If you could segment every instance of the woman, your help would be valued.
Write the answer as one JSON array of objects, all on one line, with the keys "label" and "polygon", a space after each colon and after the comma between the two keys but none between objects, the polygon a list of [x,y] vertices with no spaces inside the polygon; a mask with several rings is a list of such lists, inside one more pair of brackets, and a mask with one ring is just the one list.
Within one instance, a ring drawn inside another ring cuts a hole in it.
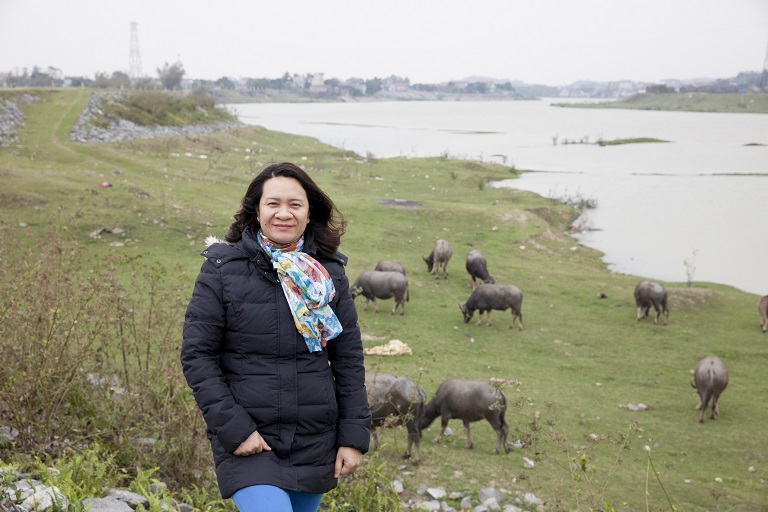
[{"label": "woman", "polygon": [[202,253],[205,258],[185,316],[181,361],[184,373],[205,419],[215,461],[219,489],[224,498],[231,497],[240,511],[317,511],[322,494],[336,487],[338,477],[351,473],[360,464],[369,445],[371,416],[364,384],[363,352],[357,315],[344,268],[347,258],[337,251],[346,222],[331,200],[301,168],[287,162],[268,166],[251,183],[223,243],[215,243]]}]

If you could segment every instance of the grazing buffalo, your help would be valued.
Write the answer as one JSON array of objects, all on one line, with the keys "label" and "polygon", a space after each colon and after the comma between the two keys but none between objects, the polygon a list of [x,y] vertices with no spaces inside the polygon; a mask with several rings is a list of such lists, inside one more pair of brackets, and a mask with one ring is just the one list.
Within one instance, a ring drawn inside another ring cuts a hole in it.
[{"label": "grazing buffalo", "polygon": [[470,276],[471,280],[471,285],[474,290],[477,286],[479,280],[487,284],[494,284],[495,280],[493,276],[490,275],[487,269],[487,261],[484,255],[479,250],[472,250],[467,254],[466,263],[466,269]]},{"label": "grazing buffalo", "polygon": [[482,319],[482,314],[486,312],[486,321],[488,326],[492,325],[491,313],[493,309],[503,311],[507,309],[511,309],[512,318],[509,328],[513,328],[517,318],[518,326],[518,330],[523,330],[521,310],[523,295],[520,289],[513,285],[489,284],[481,284],[472,293],[464,304],[459,304],[459,308],[463,314],[465,324],[471,320],[475,310],[479,310],[476,325],[480,326]]},{"label": "grazing buffalo", "polygon": [[446,279],[448,275],[447,269],[447,265],[452,255],[452,250],[448,242],[442,239],[438,239],[435,244],[433,249],[429,256],[423,258],[427,265],[428,272],[437,276],[438,271],[442,266],[443,276]]},{"label": "grazing buffalo", "polygon": [[383,426],[387,427],[404,425],[408,433],[408,446],[402,458],[411,458],[411,449],[415,446],[412,460],[416,465],[420,459],[420,453],[421,431],[420,427],[426,400],[426,392],[411,379],[407,377],[398,377],[388,374],[380,373],[376,374],[366,373],[366,387],[368,395],[368,402],[372,413],[371,432],[373,436],[375,449],[379,448],[377,429]]},{"label": "grazing buffalo", "polygon": [[697,409],[701,410],[699,422],[703,422],[707,406],[711,398],[712,401],[711,410],[711,419],[716,419],[719,414],[719,409],[718,402],[720,395],[726,388],[728,384],[728,372],[723,362],[718,358],[714,356],[707,356],[699,362],[694,371],[694,380],[691,384],[698,392],[700,399]]},{"label": "grazing buffalo", "polygon": [[761,319],[761,329],[764,334],[768,329],[768,294],[759,300],[758,307]]},{"label": "grazing buffalo", "polygon": [[380,260],[377,264],[374,270],[381,271],[394,271],[402,273],[404,275],[406,275],[406,271],[404,266],[398,262],[386,260]]},{"label": "grazing buffalo", "polygon": [[507,405],[506,398],[503,392],[489,381],[476,380],[449,379],[441,383],[434,396],[425,407],[424,415],[421,425],[422,430],[428,428],[437,417],[441,417],[441,429],[434,442],[440,442],[450,419],[462,419],[465,428],[468,450],[473,448],[470,430],[470,423],[486,419],[491,425],[497,434],[496,453],[500,453],[501,445],[508,454],[511,448],[507,440],[509,427],[505,420],[505,414]]},{"label": "grazing buffalo", "polygon": [[653,307],[656,313],[653,324],[656,324],[662,312],[665,316],[664,323],[666,324],[669,316],[669,312],[667,304],[668,296],[666,289],[659,283],[646,280],[641,280],[635,287],[634,293],[637,309],[637,320],[640,321],[643,317],[648,316],[650,308]]},{"label": "grazing buffalo", "polygon": [[352,297],[354,298],[361,294],[366,298],[364,310],[367,310],[369,301],[373,301],[374,305],[374,312],[378,312],[378,305],[375,299],[388,299],[394,297],[395,303],[389,315],[394,314],[398,306],[402,307],[400,315],[404,315],[404,303],[409,300],[408,281],[406,277],[401,272],[372,270],[363,272],[355,281],[351,288]]}]

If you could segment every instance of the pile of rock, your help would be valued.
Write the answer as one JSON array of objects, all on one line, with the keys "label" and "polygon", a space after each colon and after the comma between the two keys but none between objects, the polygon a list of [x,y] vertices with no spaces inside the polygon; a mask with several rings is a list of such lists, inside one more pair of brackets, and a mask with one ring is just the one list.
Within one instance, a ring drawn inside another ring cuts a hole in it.
[{"label": "pile of rock", "polygon": [[76,142],[120,142],[137,139],[160,137],[201,134],[231,130],[245,125],[239,121],[230,121],[201,125],[173,126],[142,126],[123,119],[112,122],[107,127],[102,127],[105,118],[102,103],[119,101],[121,92],[111,92],[109,93],[92,93],[86,106],[70,132],[70,139]]},{"label": "pile of rock", "polygon": [[[540,499],[532,493],[526,493],[508,498],[500,491],[493,487],[484,488],[479,490],[476,504],[472,497],[460,492],[448,492],[442,487],[429,488],[422,485],[417,491],[418,495],[428,499],[422,500],[413,499],[401,504],[403,509],[426,511],[457,512],[455,508],[448,504],[445,498],[456,501],[460,500],[460,510],[468,512],[488,512],[492,511],[511,512],[543,511],[544,507]],[[398,489],[398,479],[393,482],[396,492]]]},{"label": "pile of rock", "polygon": [[[40,480],[42,475],[19,473],[9,467],[0,467],[0,481],[10,482],[0,487],[0,511],[29,512],[56,511],[63,511],[84,509],[90,512],[132,512],[140,506],[145,510],[149,509],[150,499],[156,499],[163,502],[161,506],[165,510],[181,512],[192,512],[193,506],[163,498],[165,485],[161,483],[154,483],[150,485],[151,496],[147,497],[127,490],[110,489],[104,497],[90,497],[83,499],[80,505],[71,504],[57,487],[43,484]],[[55,474],[57,470],[49,467],[49,471]]]},{"label": "pile of rock", "polygon": [[24,93],[10,96],[0,99],[0,147],[7,147],[17,141],[17,133],[26,119],[26,117],[23,112],[23,105],[34,102],[40,99],[33,95]]}]

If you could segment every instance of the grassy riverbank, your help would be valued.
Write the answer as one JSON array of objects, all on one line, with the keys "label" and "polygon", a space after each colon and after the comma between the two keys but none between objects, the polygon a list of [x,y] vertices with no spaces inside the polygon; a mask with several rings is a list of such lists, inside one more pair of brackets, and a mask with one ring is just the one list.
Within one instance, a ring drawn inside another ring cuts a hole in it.
[{"label": "grassy riverbank", "polygon": [[606,108],[644,110],[677,111],[735,113],[768,113],[768,94],[723,94],[701,93],[669,93],[663,94],[647,93],[632,96],[626,99],[615,101],[598,101],[586,103],[558,103],[554,106],[577,108]]},{"label": "grassy riverbank", "polygon": [[[200,265],[206,235],[223,236],[251,178],[269,162],[287,160],[301,164],[333,198],[350,223],[341,248],[348,255],[350,280],[382,259],[400,260],[408,270],[411,294],[403,317],[385,314],[392,301],[384,301],[379,313],[359,311],[367,348],[398,338],[413,349],[413,356],[367,356],[367,369],[412,376],[431,396],[444,378],[501,378],[516,382],[506,387],[511,440],[525,443],[506,455],[492,455],[495,438],[487,422],[471,424],[475,448],[466,451],[462,425],[454,419],[445,447],[432,444],[439,424],[425,431],[421,464],[413,467],[398,458],[405,448],[405,432],[395,429],[382,433],[383,448],[379,457],[389,478],[403,477],[405,502],[420,485],[470,493],[492,485],[510,496],[533,491],[551,510],[614,510],[765,511],[768,471],[765,425],[768,421],[765,336],[760,332],[755,295],[712,283],[665,283],[670,291],[670,323],[666,326],[636,321],[632,290],[640,277],[610,273],[596,251],[580,246],[565,234],[577,213],[561,203],[518,189],[484,187],[490,181],[514,177],[504,166],[445,158],[413,159],[371,159],[324,145],[314,139],[247,127],[226,133],[103,144],[74,144],[67,133],[87,101],[88,91],[54,91],[26,108],[27,120],[16,145],[0,150],[0,218],[3,224],[3,289],[14,291],[8,282],[30,272],[35,256],[53,239],[62,239],[62,259],[75,250],[82,276],[93,275],[107,261],[117,261],[113,276],[127,286],[124,296],[137,300],[131,315],[154,307],[165,323],[144,331],[136,329],[137,349],[126,352],[134,387],[147,374],[158,380],[152,395],[135,410],[151,409],[129,433],[158,440],[139,463],[159,466],[158,478],[210,487],[208,447],[177,363],[184,304]],[[495,312],[493,327],[464,324],[457,305],[470,294],[463,258],[472,247],[484,252],[497,282],[516,284],[524,293],[524,331],[508,330],[509,312]],[[731,384],[722,397],[720,419],[699,424],[689,372],[707,354],[720,355],[731,372]],[[447,280],[429,276],[423,261],[436,238],[446,238],[454,247]],[[0,318],[0,342],[6,363],[17,357],[14,345],[37,346],[8,314]],[[122,340],[113,300],[100,310],[111,316],[103,336]],[[91,427],[111,422],[95,410]],[[627,404],[649,405],[651,410],[634,412]],[[3,444],[2,459],[8,460],[15,450]],[[536,462],[533,468],[523,469],[523,456]],[[25,289],[26,299],[36,301],[35,290]],[[101,325],[93,316],[78,324]],[[161,290],[174,298],[157,301]],[[73,286],[64,295],[82,293]],[[142,281],[150,270],[154,281]]]}]

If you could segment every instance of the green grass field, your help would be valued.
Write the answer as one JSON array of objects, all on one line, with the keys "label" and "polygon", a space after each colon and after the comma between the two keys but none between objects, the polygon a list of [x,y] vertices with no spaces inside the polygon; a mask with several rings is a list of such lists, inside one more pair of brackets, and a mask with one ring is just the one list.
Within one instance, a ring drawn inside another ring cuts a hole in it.
[{"label": "green grass field", "polygon": [[[442,447],[433,444],[440,422],[424,432],[421,465],[413,466],[398,457],[406,448],[405,430],[391,429],[379,435],[385,444],[380,455],[392,477],[402,475],[405,487],[403,502],[421,485],[469,493],[492,485],[510,495],[533,491],[552,510],[604,510],[764,511],[768,509],[768,380],[768,337],[760,332],[756,295],[712,283],[665,283],[670,293],[670,320],[667,326],[635,321],[633,289],[640,277],[609,272],[596,251],[579,245],[565,234],[577,212],[558,202],[516,189],[484,187],[489,181],[513,177],[504,166],[445,158],[372,160],[301,137],[250,127],[213,135],[146,140],[112,144],[69,143],[68,130],[88,100],[88,90],[39,92],[42,101],[30,105],[18,144],[0,150],[0,220],[11,226],[14,238],[4,257],[12,261],[21,248],[43,243],[50,228],[85,246],[84,257],[96,261],[110,254],[134,256],[169,269],[168,280],[186,283],[190,294],[208,234],[223,237],[251,178],[269,162],[292,161],[304,167],[330,195],[350,222],[340,250],[350,257],[347,272],[351,280],[383,258],[401,261],[408,270],[410,297],[403,316],[388,316],[393,301],[382,301],[378,315],[359,298],[361,331],[376,340],[364,342],[367,348],[398,338],[412,348],[413,356],[366,356],[367,370],[411,376],[431,395],[446,378],[501,378],[516,382],[506,387],[510,441],[522,440],[525,446],[500,455],[493,454],[495,435],[486,422],[471,425],[475,448],[467,451],[461,421],[449,423],[454,432]],[[471,292],[463,258],[472,247],[484,252],[497,283],[513,283],[523,291],[523,331],[509,330],[510,311],[493,313],[494,326],[464,324],[458,306]],[[690,372],[709,353],[721,356],[730,371],[730,385],[721,398],[720,419],[699,424]],[[454,249],[447,280],[428,275],[423,260],[437,238],[446,238]],[[124,233],[91,238],[90,232],[118,226]],[[626,404],[650,405],[650,410],[634,412]],[[536,462],[533,468],[523,469],[523,456]],[[112,182],[112,188],[100,188],[100,181]],[[179,337],[184,311],[179,309]]]},{"label": "green grass field", "polygon": [[608,108],[646,110],[708,112],[753,113],[768,113],[768,94],[742,94],[684,93],[670,93],[666,94],[652,93],[638,94],[622,100],[605,102],[587,103],[564,103],[557,106],[580,108]]}]

